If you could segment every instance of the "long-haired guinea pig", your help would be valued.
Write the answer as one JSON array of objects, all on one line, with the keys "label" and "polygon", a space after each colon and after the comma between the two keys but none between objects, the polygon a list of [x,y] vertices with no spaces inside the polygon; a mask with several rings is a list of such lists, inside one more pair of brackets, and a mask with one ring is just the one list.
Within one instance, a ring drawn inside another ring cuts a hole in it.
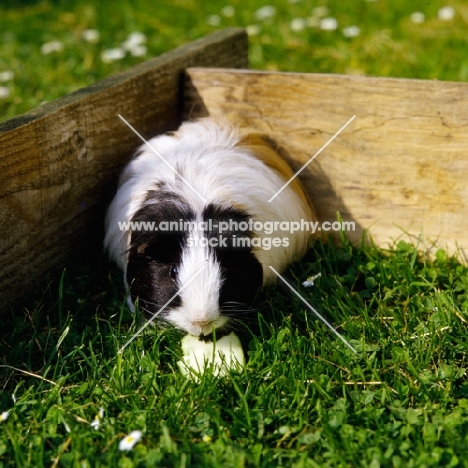
[{"label": "long-haired guinea pig", "polygon": [[123,171],[117,192],[108,210],[106,221],[105,247],[124,274],[124,284],[130,291],[128,304],[133,311],[136,302],[149,318],[157,314],[157,319],[197,336],[208,335],[215,329],[228,328],[231,321],[242,317],[240,311],[250,307],[260,288],[276,281],[276,276],[269,266],[280,272],[306,252],[311,233],[307,228],[288,232],[286,223],[315,221],[315,216],[297,177],[272,200],[268,202],[294,174],[269,138],[241,130],[225,122],[221,124],[208,118],[185,123],[174,133],[155,137],[137,151],[136,155]]}]

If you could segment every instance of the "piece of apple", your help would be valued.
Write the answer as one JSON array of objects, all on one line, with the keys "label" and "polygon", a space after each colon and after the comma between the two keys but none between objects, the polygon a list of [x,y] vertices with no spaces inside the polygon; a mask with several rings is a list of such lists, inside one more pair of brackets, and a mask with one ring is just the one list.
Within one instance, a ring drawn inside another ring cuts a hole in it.
[{"label": "piece of apple", "polygon": [[212,367],[213,374],[217,376],[221,376],[225,375],[229,369],[241,371],[245,365],[245,359],[242,347],[239,339],[233,332],[213,342],[211,341],[206,342],[201,340],[196,336],[186,335],[181,342],[183,357],[178,363],[180,369],[183,374],[196,379],[196,373],[203,373],[208,367]]}]

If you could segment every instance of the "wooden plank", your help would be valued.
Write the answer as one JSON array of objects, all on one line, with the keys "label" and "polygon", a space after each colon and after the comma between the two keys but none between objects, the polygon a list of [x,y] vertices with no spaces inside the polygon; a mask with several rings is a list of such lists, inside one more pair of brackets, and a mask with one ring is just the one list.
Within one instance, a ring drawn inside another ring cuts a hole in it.
[{"label": "wooden plank", "polygon": [[121,166],[127,161],[133,150],[141,142],[118,117],[119,113],[147,138],[177,127],[181,121],[180,85],[183,70],[189,66],[246,67],[248,46],[246,33],[241,29],[226,29],[145,62],[123,73],[111,77],[56,101],[44,105],[26,114],[0,124],[0,221],[1,225],[0,250],[2,261],[0,272],[0,310],[4,310],[7,304],[16,304],[53,268],[63,266],[71,252],[87,250],[102,243],[103,213]]},{"label": "wooden plank", "polygon": [[355,114],[355,119],[305,170],[302,179],[316,206],[320,220],[335,221],[338,210],[344,219],[356,222],[356,231],[348,235],[358,241],[366,228],[377,244],[383,246],[402,235],[402,230],[425,239],[453,252],[459,246],[464,253],[468,248],[468,84],[447,82],[313,74],[299,74],[225,70],[189,69],[187,73],[185,92],[186,109],[194,116],[209,115],[234,121],[268,133],[288,149],[298,168],[307,161]]}]

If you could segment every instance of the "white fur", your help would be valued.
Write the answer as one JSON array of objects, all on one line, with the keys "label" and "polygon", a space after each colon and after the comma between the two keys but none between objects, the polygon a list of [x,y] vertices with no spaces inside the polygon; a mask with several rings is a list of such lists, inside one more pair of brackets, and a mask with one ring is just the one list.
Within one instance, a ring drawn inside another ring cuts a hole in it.
[{"label": "white fur", "polygon": [[[129,221],[142,205],[148,190],[155,190],[157,183],[163,181],[189,203],[196,213],[201,214],[205,205],[213,202],[230,206],[243,207],[253,219],[264,223],[268,221],[290,221],[311,220],[308,208],[291,186],[286,187],[270,204],[268,200],[287,182],[258,159],[249,149],[237,145],[242,138],[242,132],[227,124],[220,124],[210,119],[204,119],[194,122],[184,123],[174,135],[166,135],[153,138],[148,143],[204,197],[206,203],[146,145],[142,146],[135,157],[125,169],[121,177],[118,191],[109,208],[106,220],[105,246],[126,277],[126,272],[130,233],[120,231],[118,221]],[[218,315],[218,296],[220,285],[220,275],[219,268],[207,249],[191,247],[184,254],[179,276],[180,288],[204,265],[204,270],[181,294],[183,307],[170,313],[169,321],[193,334],[198,334],[209,327],[202,322],[211,322],[217,326],[228,320]],[[264,284],[274,282],[276,278],[269,265],[281,272],[292,262],[304,254],[311,234],[300,230],[292,234],[280,231],[268,235],[263,232],[255,233],[260,238],[289,237],[289,247],[273,247],[269,250],[255,249],[255,255],[263,267]]]},{"label": "white fur", "polygon": [[[172,310],[165,318],[170,322],[185,330],[192,335],[209,334],[213,328],[219,328],[226,324],[228,319],[220,314],[218,301],[220,288],[222,284],[220,266],[213,254],[205,247],[195,245],[183,251],[181,264],[178,277],[179,290],[183,289],[180,294],[182,305],[178,309]],[[197,232],[191,231],[190,235],[196,237]],[[197,234],[201,237],[201,232]],[[202,222],[201,217],[198,221]]]}]

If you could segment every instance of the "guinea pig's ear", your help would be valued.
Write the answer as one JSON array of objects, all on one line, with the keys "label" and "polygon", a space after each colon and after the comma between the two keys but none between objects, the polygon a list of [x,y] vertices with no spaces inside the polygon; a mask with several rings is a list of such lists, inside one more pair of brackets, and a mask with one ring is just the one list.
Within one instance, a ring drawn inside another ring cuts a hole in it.
[{"label": "guinea pig's ear", "polygon": [[142,255],[146,254],[145,253],[145,251],[149,244],[145,242],[137,246],[136,249],[137,254]]},{"label": "guinea pig's ear", "polygon": [[181,234],[171,233],[160,234],[160,233],[156,235],[154,233],[149,239],[146,235],[144,240],[139,238],[139,236],[132,240],[132,244],[130,250],[132,257],[135,256],[143,258],[147,261],[152,261],[165,264],[176,263],[180,262],[183,240]]}]

